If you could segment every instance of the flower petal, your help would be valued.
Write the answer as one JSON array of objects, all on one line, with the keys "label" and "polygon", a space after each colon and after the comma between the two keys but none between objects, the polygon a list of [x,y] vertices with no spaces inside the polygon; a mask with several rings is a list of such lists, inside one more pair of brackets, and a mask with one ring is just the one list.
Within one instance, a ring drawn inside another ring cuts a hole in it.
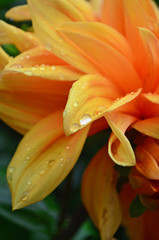
[{"label": "flower petal", "polygon": [[83,0],[78,1],[68,0],[70,1],[65,0],[59,1],[60,0],[52,1],[48,0],[44,2],[43,0],[37,1],[33,0],[29,0],[28,3],[32,14],[32,18],[34,29],[36,33],[39,38],[44,44],[48,50],[53,52],[56,55],[63,59],[67,62],[84,72],[95,72],[94,66],[87,61],[78,48],[75,47],[71,44],[65,41],[56,33],[55,29],[57,26],[66,22],[79,21],[95,21],[92,11],[91,7],[89,3]]},{"label": "flower petal", "polygon": [[32,128],[32,130],[25,135],[18,148],[8,168],[7,175],[8,180],[10,187],[12,195],[12,199],[13,209],[18,209],[33,203],[41,200],[54,190],[63,180],[68,174],[73,167],[77,160],[79,156],[87,135],[89,128],[86,128],[78,133],[68,137],[64,135],[62,123],[62,110],[52,114],[45,118]]},{"label": "flower petal", "polygon": [[135,165],[136,162],[134,152],[132,148],[130,143],[125,135],[125,133],[128,128],[132,123],[136,121],[136,118],[132,116],[120,113],[115,113],[113,114],[106,114],[105,116],[107,121],[113,132],[111,135],[109,139],[108,146],[108,152],[110,156],[113,160],[116,163],[123,166],[131,166]]},{"label": "flower petal", "polygon": [[99,75],[85,75],[75,82],[72,87],[70,91],[69,96],[64,113],[64,127],[66,134],[71,134],[77,131],[85,126],[91,122],[102,117],[106,113],[112,111],[129,102],[136,98],[140,93],[141,89],[133,93],[133,92],[123,97],[121,95],[116,88],[109,79],[104,78]]},{"label": "flower petal", "polygon": [[101,10],[101,21],[105,23],[106,24],[111,26],[124,35],[125,33],[124,19],[123,12],[123,1],[119,0],[103,0],[103,4]]},{"label": "flower petal", "polygon": [[9,62],[11,58],[9,56],[0,46],[0,72],[3,68],[4,70],[4,68]]},{"label": "flower petal", "polygon": [[107,153],[107,149],[104,147],[97,153],[85,171],[82,182],[82,199],[85,206],[96,226],[99,229],[102,240],[106,240],[111,238],[114,234],[120,224],[121,218],[121,212],[118,198],[116,188],[116,182],[117,178],[116,173],[114,169],[114,165]]},{"label": "flower petal", "polygon": [[159,42],[155,35],[150,31],[148,29],[140,28],[140,30],[139,30],[144,46],[143,58],[141,59],[142,63],[140,63],[145,67],[141,67],[141,65],[139,71],[141,76],[144,81],[143,83],[145,92],[152,92],[156,90],[156,87],[158,83],[159,73],[159,57],[157,53],[159,50]]},{"label": "flower petal", "polygon": [[28,5],[20,5],[22,6],[17,6],[10,9],[6,12],[5,17],[11,19],[15,21],[24,21],[31,20],[30,11],[29,13]]},{"label": "flower petal", "polygon": [[138,146],[135,151],[136,156],[137,160],[137,163],[135,167],[137,170],[138,171],[146,178],[154,180],[159,180],[159,170],[158,163],[154,157],[153,156],[155,152],[156,157],[158,152],[159,154],[159,147],[157,143],[156,144],[154,140],[148,138],[142,145],[143,146]]},{"label": "flower petal", "polygon": [[134,128],[138,131],[146,135],[154,138],[159,139],[159,117],[151,117],[153,118],[149,118],[136,122],[137,123],[133,124],[133,128]]},{"label": "flower petal", "polygon": [[[120,44],[117,48],[113,41],[113,36],[108,40],[108,36],[102,39],[102,26],[104,25],[91,23],[86,24],[82,24],[78,23],[70,24],[67,23],[58,27],[56,31],[64,42],[68,42],[71,46],[71,44],[81,51],[82,55],[95,67],[96,71],[109,78],[119,87],[125,92],[132,91],[136,91],[137,88],[141,87],[141,81],[136,72],[132,64],[128,59],[131,59],[129,50],[128,45],[124,44],[127,46],[127,51],[125,47],[124,54],[126,55],[121,54],[119,50]],[[121,39],[118,41],[124,40],[120,34],[116,32],[115,37],[117,39]],[[86,25],[90,27],[91,31],[84,30]],[[103,34],[107,34],[105,28]],[[79,25],[79,28],[82,30],[77,30]],[[112,34],[113,30],[109,30]],[[117,70],[118,74],[115,74]],[[113,70],[116,69],[116,71]]]},{"label": "flower petal", "polygon": [[[2,38],[0,38],[0,44],[8,43],[12,43],[21,51],[25,51],[38,45],[39,43],[39,41],[33,33],[26,32],[14,26],[8,24],[1,20],[0,21],[0,32],[2,32]],[[0,35],[1,37],[1,33]]]},{"label": "flower petal", "polygon": [[60,108],[64,108],[67,99],[68,93],[73,81],[79,78],[82,73],[81,73],[64,62],[50,52],[48,52],[43,46],[39,46],[26,52],[21,54],[9,63],[1,74],[0,87],[0,114],[4,121],[8,124],[12,126],[16,129],[18,128],[23,129],[20,133],[24,133],[29,130],[32,125],[33,125],[43,117]]}]

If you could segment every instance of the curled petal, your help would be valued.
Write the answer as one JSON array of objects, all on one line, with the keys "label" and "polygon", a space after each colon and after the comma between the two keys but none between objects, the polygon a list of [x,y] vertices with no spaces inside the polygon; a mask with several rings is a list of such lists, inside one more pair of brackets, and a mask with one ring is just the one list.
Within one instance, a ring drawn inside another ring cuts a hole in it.
[{"label": "curled petal", "polygon": [[17,6],[10,9],[6,12],[5,17],[11,19],[15,21],[24,21],[31,20],[30,11],[29,13],[28,5],[20,5],[22,6]]},{"label": "curled petal", "polygon": [[113,160],[116,163],[123,166],[131,166],[135,165],[136,162],[134,152],[132,148],[130,143],[125,135],[125,133],[128,128],[132,123],[136,121],[136,118],[132,116],[120,113],[115,113],[113,114],[109,114],[105,115],[107,121],[113,132],[110,137],[109,139],[108,146],[108,152],[110,156]]},{"label": "curled petal", "polygon": [[52,114],[45,118],[32,128],[31,131],[26,134],[19,146],[8,168],[7,177],[11,191],[12,195],[12,199],[13,209],[18,209],[33,203],[41,200],[53,191],[62,181],[67,175],[70,171],[76,162],[78,158],[86,138],[89,128],[86,128],[78,133],[66,138],[64,134],[62,124],[62,110]]},{"label": "curled petal", "polygon": [[0,38],[0,44],[11,43],[15,44],[16,47],[22,52],[34,47],[38,45],[39,45],[39,41],[33,33],[26,32],[14,26],[8,24],[1,20],[0,23],[0,37],[2,32],[2,38]]},{"label": "curled petal", "polygon": [[110,239],[114,234],[120,224],[121,218],[121,212],[118,198],[116,188],[116,182],[117,178],[116,173],[114,169],[114,165],[107,153],[107,149],[104,147],[97,153],[87,168],[84,174],[82,182],[82,196],[83,202],[87,210],[99,231],[100,231],[101,239],[104,240]]}]

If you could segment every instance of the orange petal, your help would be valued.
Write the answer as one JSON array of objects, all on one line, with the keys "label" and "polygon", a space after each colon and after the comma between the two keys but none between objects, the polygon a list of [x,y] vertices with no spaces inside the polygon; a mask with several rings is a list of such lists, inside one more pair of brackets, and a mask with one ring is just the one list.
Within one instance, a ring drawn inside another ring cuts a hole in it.
[{"label": "orange petal", "polygon": [[4,121],[8,124],[12,126],[14,125],[14,129],[21,128],[24,130],[20,133],[25,133],[28,129],[43,117],[56,110],[65,106],[69,90],[72,84],[72,82],[80,77],[82,73],[79,72],[49,52],[44,48],[44,47],[40,46],[21,54],[9,63],[5,69],[1,74],[0,87],[0,114]]},{"label": "orange petal", "polygon": [[132,148],[130,143],[125,135],[125,133],[128,127],[135,121],[136,121],[136,118],[132,116],[120,113],[115,113],[113,114],[106,114],[105,116],[107,121],[113,132],[111,135],[109,139],[108,148],[108,152],[110,156],[113,160],[116,163],[123,166],[131,166],[135,165],[136,162],[134,152]]},{"label": "orange petal", "polygon": [[52,114],[45,118],[32,128],[30,132],[27,133],[21,142],[8,168],[7,177],[11,191],[12,195],[12,199],[13,209],[18,209],[33,203],[41,200],[53,191],[63,180],[68,174],[73,167],[77,160],[79,156],[87,135],[89,128],[85,128],[85,129],[69,137],[67,137],[64,135],[62,123],[62,110]]},{"label": "orange petal", "polygon": [[[120,193],[120,202],[122,207],[123,219],[123,224],[126,229],[126,231],[131,240],[149,240],[145,238],[143,238],[144,234],[144,217],[143,215],[139,217],[135,218],[132,218],[129,213],[129,208],[131,203],[136,196],[136,195],[135,191],[131,188],[129,184],[125,184],[123,187],[121,192]],[[146,232],[146,229],[145,230]]]},{"label": "orange petal", "polygon": [[9,56],[0,46],[0,72],[3,68],[4,70],[4,68],[9,62],[11,58]]},{"label": "orange petal", "polygon": [[[97,37],[99,36],[92,31],[97,32],[102,34],[102,25],[90,23],[91,24],[81,24],[81,31],[77,31],[79,23],[75,23],[73,24],[66,24],[61,26],[57,28],[57,31],[61,37],[62,40],[71,44],[81,51],[82,55],[95,67],[96,71],[109,78],[120,88],[123,92],[136,91],[137,88],[141,87],[141,81],[136,72],[130,61],[125,57],[131,58],[129,57],[130,52],[126,54],[126,57],[122,55],[118,50],[120,46],[116,49],[114,48],[115,44],[113,44],[113,39],[108,41],[108,38],[101,41],[102,37]],[[90,27],[91,31],[82,30],[86,25]],[[123,39],[116,31],[116,39]],[[115,74],[117,70],[118,74]],[[113,32],[113,31],[110,30],[108,31]],[[116,71],[113,70],[116,69]]]},{"label": "orange petal", "polygon": [[56,29],[60,32],[67,36],[69,36],[69,34],[76,34],[80,35],[79,38],[81,35],[86,36],[90,38],[90,41],[92,38],[104,44],[107,44],[112,47],[119,51],[120,53],[131,61],[132,61],[132,54],[130,48],[130,47],[127,41],[121,34],[111,27],[101,23],[97,22],[81,22],[75,23],[71,22],[71,23],[62,24],[57,28]]},{"label": "orange petal", "polygon": [[159,117],[151,117],[153,118],[148,118],[137,122],[133,125],[133,129],[134,128],[138,131],[146,135],[154,138],[159,139]]},{"label": "orange petal", "polygon": [[[2,32],[2,38],[0,38],[0,44],[8,43],[12,43],[21,51],[25,51],[38,45],[39,45],[39,41],[33,33],[26,32],[14,26],[8,24],[1,20],[0,21],[0,32]],[[1,33],[0,35],[1,37]]]},{"label": "orange petal", "polygon": [[105,23],[106,24],[111,26],[124,35],[125,31],[124,21],[123,8],[123,4],[121,0],[104,0],[101,9],[101,21]]},{"label": "orange petal", "polygon": [[48,0],[44,2],[43,0],[38,1],[32,0],[28,0],[30,10],[32,14],[32,18],[34,29],[39,39],[43,42],[47,49],[77,68],[85,72],[95,72],[94,66],[92,66],[86,58],[82,55],[81,51],[71,44],[65,41],[56,33],[55,29],[57,26],[66,22],[79,21],[94,21],[94,19],[90,4],[84,0],[76,1],[71,0],[67,1],[68,0],[58,1],[52,1]]},{"label": "orange petal", "polygon": [[[159,169],[158,164],[154,158],[153,157],[151,153],[151,152],[147,151],[147,147],[148,143],[147,141],[146,145],[138,146],[135,151],[136,156],[137,160],[137,163],[135,167],[137,170],[138,171],[146,178],[154,180],[159,180]],[[156,144],[158,149],[159,149],[158,145]],[[151,146],[151,142],[150,140],[150,144]]]},{"label": "orange petal", "polygon": [[121,212],[117,194],[116,187],[116,173],[114,169],[114,165],[107,153],[107,149],[104,147],[97,153],[87,168],[84,174],[82,182],[82,199],[85,206],[96,226],[99,229],[102,240],[106,240],[111,238],[114,234],[120,224],[121,218]]},{"label": "orange petal", "polygon": [[67,104],[64,113],[64,127],[66,134],[71,134],[77,131],[85,126],[91,122],[102,117],[106,113],[112,111],[129,102],[136,98],[140,93],[141,89],[134,93],[127,94],[125,97],[119,98],[121,96],[114,86],[110,80],[103,77],[99,75],[85,75],[75,82],[71,88]]},{"label": "orange petal", "polygon": [[[159,58],[157,53],[159,50],[159,42],[155,35],[147,29],[141,28],[140,29],[140,33],[144,46],[145,50],[144,48],[145,53],[143,53],[143,56],[142,63],[144,67],[142,68],[140,65],[140,69],[139,68],[140,73],[142,71],[142,77],[144,81],[143,83],[144,85],[144,91],[147,92],[152,92],[156,90],[156,85],[158,84],[159,70]],[[141,69],[143,69],[144,70],[140,70]]]},{"label": "orange petal", "polygon": [[5,17],[11,19],[15,21],[24,21],[31,20],[30,11],[29,13],[28,5],[20,5],[22,6],[17,6],[10,9],[6,12]]}]

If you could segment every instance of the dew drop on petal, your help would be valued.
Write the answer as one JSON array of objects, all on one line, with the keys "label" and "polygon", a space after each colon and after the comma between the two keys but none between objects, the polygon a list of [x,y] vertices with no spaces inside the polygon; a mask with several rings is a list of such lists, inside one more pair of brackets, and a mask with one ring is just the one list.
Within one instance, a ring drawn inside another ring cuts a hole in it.
[{"label": "dew drop on petal", "polygon": [[88,114],[87,114],[83,115],[83,116],[80,120],[80,124],[83,125],[85,125],[91,122],[92,121],[92,117]]},{"label": "dew drop on petal", "polygon": [[52,70],[55,70],[57,68],[54,66],[52,66]]},{"label": "dew drop on petal", "polygon": [[76,100],[73,105],[75,106],[73,107],[77,107],[78,106],[78,102]]},{"label": "dew drop on petal", "polygon": [[14,167],[9,167],[8,171],[9,173],[13,173],[15,169]]},{"label": "dew drop on petal", "polygon": [[32,72],[29,70],[27,70],[23,72],[25,73],[25,74],[29,76],[32,76]]},{"label": "dew drop on petal", "polygon": [[39,174],[42,176],[42,174],[43,176],[45,172],[44,168],[43,170],[41,170]]},{"label": "dew drop on petal", "polygon": [[31,180],[28,180],[27,183],[29,185],[33,184],[32,183]]},{"label": "dew drop on petal", "polygon": [[48,166],[52,166],[54,164],[55,160],[49,160],[48,162]]},{"label": "dew drop on petal", "polygon": [[70,130],[72,133],[73,133],[79,130],[80,129],[80,125],[77,123],[75,123],[71,125]]},{"label": "dew drop on petal", "polygon": [[28,193],[26,191],[23,195],[21,200],[24,201],[26,201],[28,198]]}]

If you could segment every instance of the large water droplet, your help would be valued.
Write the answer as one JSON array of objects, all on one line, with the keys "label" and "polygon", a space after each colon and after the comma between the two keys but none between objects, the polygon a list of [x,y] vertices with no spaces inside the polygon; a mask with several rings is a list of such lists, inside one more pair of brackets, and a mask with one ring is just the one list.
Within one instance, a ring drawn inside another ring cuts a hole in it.
[{"label": "large water droplet", "polygon": [[70,130],[72,133],[73,133],[79,130],[80,129],[80,125],[77,123],[75,123],[71,125]]},{"label": "large water droplet", "polygon": [[92,117],[88,114],[87,114],[83,115],[83,116],[80,120],[80,124],[83,125],[85,125],[91,122],[92,121]]}]

